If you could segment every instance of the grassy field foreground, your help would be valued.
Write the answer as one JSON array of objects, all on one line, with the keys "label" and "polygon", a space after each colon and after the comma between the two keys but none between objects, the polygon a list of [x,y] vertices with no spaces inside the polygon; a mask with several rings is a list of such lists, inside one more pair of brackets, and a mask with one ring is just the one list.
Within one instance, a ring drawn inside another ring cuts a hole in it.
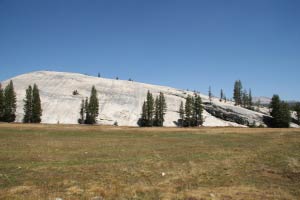
[{"label": "grassy field foreground", "polygon": [[235,128],[209,128],[191,129],[169,128],[131,128],[92,126],[34,125],[0,124],[0,199],[53,199],[57,198],[68,199],[182,199],[190,200],[211,199],[222,199],[226,200],[235,199],[300,199],[300,130],[294,129],[257,129]]}]

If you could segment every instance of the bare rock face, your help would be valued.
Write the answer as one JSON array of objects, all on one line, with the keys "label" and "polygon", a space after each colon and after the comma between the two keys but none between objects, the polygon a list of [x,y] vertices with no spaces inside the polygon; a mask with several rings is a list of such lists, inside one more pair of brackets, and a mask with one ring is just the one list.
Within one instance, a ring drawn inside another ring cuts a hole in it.
[{"label": "bare rock face", "polygon": [[[97,124],[105,124],[112,125],[116,123],[121,126],[137,126],[138,119],[140,118],[142,105],[145,99],[148,89],[155,96],[162,92],[164,93],[167,104],[167,112],[165,118],[164,126],[175,126],[179,117],[178,110],[181,101],[185,101],[187,94],[193,95],[193,92],[186,91],[168,87],[147,84],[124,80],[118,80],[94,77],[80,74],[63,72],[39,71],[18,76],[2,82],[3,88],[7,85],[9,80],[13,80],[14,85],[17,96],[17,116],[16,121],[21,122],[23,117],[23,100],[25,97],[25,91],[29,85],[37,84],[40,90],[40,94],[43,112],[42,119],[42,123],[47,123],[54,124],[58,123],[67,124],[77,124],[79,116],[80,105],[82,99],[89,97],[91,88],[94,84],[98,92],[99,104],[99,116],[97,120]],[[217,99],[212,99],[212,105],[207,104],[209,101],[207,96],[200,94],[205,105],[204,116],[204,126],[245,126],[254,121],[258,124],[264,124],[263,120],[264,114],[248,110],[234,105],[234,102],[221,102]]]}]

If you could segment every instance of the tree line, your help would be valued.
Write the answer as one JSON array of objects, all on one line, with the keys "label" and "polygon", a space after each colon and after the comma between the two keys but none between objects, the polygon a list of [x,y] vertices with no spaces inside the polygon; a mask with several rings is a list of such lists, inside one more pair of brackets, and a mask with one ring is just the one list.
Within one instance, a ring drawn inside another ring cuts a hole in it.
[{"label": "tree line", "polygon": [[[154,126],[163,126],[165,120],[165,116],[167,108],[166,100],[162,91],[155,99],[149,90],[147,93],[146,99],[143,103],[141,117],[137,123],[141,126],[145,126],[149,127]],[[181,102],[178,112],[179,114],[179,118],[177,122],[178,126],[185,127],[199,126],[203,124],[203,107],[201,98],[196,92],[194,96],[188,95],[185,100],[185,103]],[[288,104],[280,99],[279,95],[273,95],[272,100],[269,106],[272,119],[270,126],[273,127],[289,127],[289,125],[292,120],[291,111],[294,110],[296,114],[296,119],[294,122],[300,125],[300,103],[296,103],[291,110]],[[42,109],[38,86],[35,83],[32,87],[30,84],[26,90],[23,111],[24,109],[23,123],[41,123]],[[7,122],[14,122],[16,118],[16,95],[14,88],[13,81],[10,81],[8,85],[3,89],[0,83],[0,121]],[[97,91],[94,85],[92,87],[90,97],[82,100],[80,110],[80,118],[78,119],[78,123],[83,124],[93,124],[97,123],[96,119],[99,114],[99,103]],[[249,109],[253,109],[252,94],[250,88],[249,92],[243,89],[241,81],[237,80],[234,85],[234,93],[233,97],[235,101],[235,104]],[[220,101],[227,100],[223,91],[221,89],[220,97]],[[210,88],[209,90],[209,96],[212,96]]]},{"label": "tree line", "polygon": [[179,109],[179,115],[178,126],[183,127],[195,127],[199,126],[203,124],[203,114],[202,116],[203,110],[202,100],[201,97],[197,94],[195,92],[194,96],[188,95],[186,99],[185,104],[181,101]]},{"label": "tree line", "polygon": [[138,122],[138,125],[142,127],[148,127],[157,126],[162,127],[165,120],[164,118],[166,113],[167,107],[165,98],[163,93],[161,91],[154,101],[154,98],[152,94],[152,93],[148,90],[147,94],[146,99],[143,103],[142,108],[142,112],[141,117]]},{"label": "tree line", "polygon": [[99,113],[99,103],[97,91],[95,87],[96,86],[92,86],[90,97],[91,98],[86,97],[86,100],[82,99],[80,110],[80,118],[78,119],[78,123],[81,124],[95,124],[96,122],[96,118],[98,117]]},{"label": "tree line", "polygon": [[[24,101],[24,111],[23,122],[26,123],[40,123],[41,121],[42,112],[41,103],[39,92],[39,90],[36,84],[34,84],[33,89],[30,85],[26,91],[26,95]],[[14,122],[16,118],[16,106],[17,108],[16,101],[17,101],[16,96],[14,89],[13,81],[11,80],[7,86],[3,90],[1,84],[0,85],[0,121],[5,122]]]}]

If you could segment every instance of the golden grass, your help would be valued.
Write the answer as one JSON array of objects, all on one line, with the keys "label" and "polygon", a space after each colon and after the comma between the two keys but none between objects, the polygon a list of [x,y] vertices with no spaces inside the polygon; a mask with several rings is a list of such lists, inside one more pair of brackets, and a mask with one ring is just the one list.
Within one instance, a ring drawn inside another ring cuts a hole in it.
[{"label": "golden grass", "polygon": [[58,197],[65,199],[91,199],[95,197],[102,197],[106,199],[187,199],[192,200],[211,199],[300,199],[300,129],[265,129],[231,128],[145,128],[101,126],[10,124],[0,124],[0,199],[54,199]]}]

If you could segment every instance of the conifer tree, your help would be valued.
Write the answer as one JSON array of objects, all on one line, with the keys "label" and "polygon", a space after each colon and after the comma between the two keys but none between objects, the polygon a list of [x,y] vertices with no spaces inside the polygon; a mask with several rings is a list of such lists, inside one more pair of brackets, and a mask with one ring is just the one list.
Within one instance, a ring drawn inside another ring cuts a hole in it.
[{"label": "conifer tree", "polygon": [[84,122],[85,124],[89,124],[89,123],[91,120],[89,106],[89,100],[87,96],[84,103],[85,113],[85,118]]},{"label": "conifer tree", "polygon": [[148,89],[147,96],[147,105],[146,103],[147,107],[147,126],[151,127],[152,125],[153,127],[153,123],[154,109],[154,99],[152,95]]},{"label": "conifer tree", "polygon": [[224,96],[223,89],[221,89],[220,94],[220,102],[223,100]]},{"label": "conifer tree", "polygon": [[253,90],[249,89],[248,103],[248,109],[253,109],[253,104],[252,91]]},{"label": "conifer tree", "polygon": [[210,104],[212,101],[212,97],[211,86],[209,86],[209,91],[208,92]]},{"label": "conifer tree", "polygon": [[40,123],[41,121],[42,112],[41,103],[39,92],[38,86],[35,83],[32,90],[32,123]]},{"label": "conifer tree", "polygon": [[0,82],[0,121],[3,121],[4,109],[4,97],[3,90]]},{"label": "conifer tree", "polygon": [[142,108],[142,112],[141,117],[139,122],[139,126],[143,126],[141,127],[147,126],[147,115],[148,117],[147,110],[147,102],[145,101],[144,100]]},{"label": "conifer tree", "polygon": [[186,99],[185,108],[185,122],[186,126],[190,127],[191,125],[192,127],[193,111],[193,100],[192,96],[188,95]]},{"label": "conifer tree", "polygon": [[99,113],[99,101],[97,96],[97,92],[95,88],[95,86],[93,86],[91,90],[91,93],[87,109],[88,110],[88,114],[86,118],[86,119],[87,124],[95,124],[96,122],[96,118],[98,117]]},{"label": "conifer tree", "polygon": [[180,126],[184,126],[185,112],[183,102],[181,101],[179,109],[179,115],[180,119],[178,121],[178,125]]},{"label": "conifer tree", "polygon": [[4,120],[2,121],[9,122],[14,122],[16,117],[15,113],[16,111],[16,95],[14,89],[13,83],[11,80],[10,83],[5,87],[4,94],[4,117],[3,115]]},{"label": "conifer tree", "polygon": [[235,81],[234,88],[233,100],[234,99],[236,105],[241,105],[242,103],[242,84],[240,80],[236,80],[238,81]]},{"label": "conifer tree", "polygon": [[167,109],[167,107],[164,95],[161,91],[158,98],[158,102],[159,106],[158,105],[159,113],[158,122],[158,126],[163,126],[164,121],[164,117],[166,113]]},{"label": "conifer tree", "polygon": [[83,98],[81,103],[80,110],[80,118],[78,120],[79,125],[80,124],[84,124],[85,122],[85,102]]},{"label": "conifer tree", "polygon": [[159,97],[156,97],[155,99],[154,108],[155,106],[154,112],[154,116],[153,125],[155,126],[159,126],[160,116],[160,106]]},{"label": "conifer tree", "polygon": [[28,89],[26,89],[26,95],[24,101],[24,109],[23,107],[24,113],[23,122],[26,123],[31,123],[32,121],[32,109],[33,105],[31,104],[33,104],[32,93],[32,88],[30,84],[28,87]]},{"label": "conifer tree", "polygon": [[277,95],[273,95],[270,105],[271,113],[272,118],[273,116],[272,123],[272,127],[277,128],[288,128],[291,120],[290,112],[288,104],[280,100],[280,97]]},{"label": "conifer tree", "polygon": [[197,126],[202,125],[203,121],[202,113],[203,111],[202,101],[200,96],[199,95],[195,95],[194,100],[194,107],[193,105],[194,113],[193,111],[194,115],[194,117],[195,123],[194,121],[194,126]]},{"label": "conifer tree", "polygon": [[244,90],[242,93],[242,106],[246,108],[248,105],[248,98],[249,100],[247,90]]}]

